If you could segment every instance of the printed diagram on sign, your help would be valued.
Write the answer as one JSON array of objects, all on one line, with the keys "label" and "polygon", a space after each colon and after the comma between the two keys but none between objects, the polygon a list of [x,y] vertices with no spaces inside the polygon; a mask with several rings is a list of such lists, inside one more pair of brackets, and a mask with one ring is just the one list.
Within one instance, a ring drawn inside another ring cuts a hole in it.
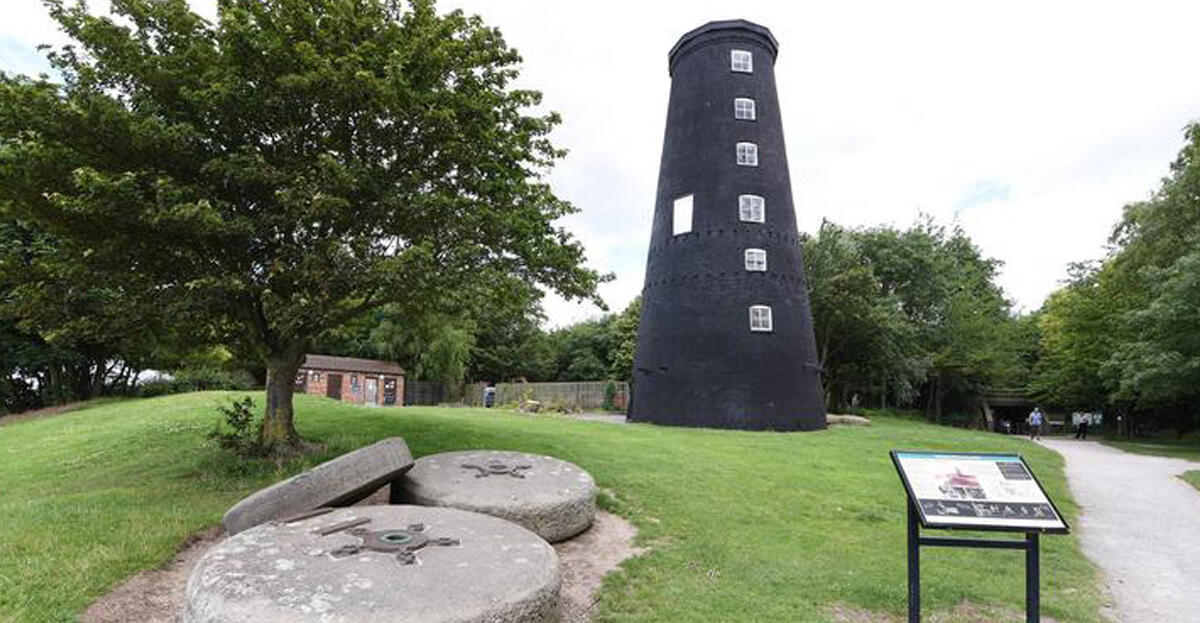
[{"label": "printed diagram on sign", "polygon": [[945,481],[939,486],[939,490],[949,498],[960,499],[986,499],[986,494],[977,477],[963,473],[960,469],[956,468],[953,474],[948,475]]}]

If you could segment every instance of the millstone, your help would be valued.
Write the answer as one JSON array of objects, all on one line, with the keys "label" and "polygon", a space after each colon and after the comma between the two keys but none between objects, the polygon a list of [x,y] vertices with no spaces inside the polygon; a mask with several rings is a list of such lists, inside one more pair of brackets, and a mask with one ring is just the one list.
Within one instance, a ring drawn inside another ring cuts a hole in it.
[{"label": "millstone", "polygon": [[228,533],[235,534],[266,521],[282,519],[324,506],[343,506],[359,501],[389,482],[396,480],[414,464],[410,452],[402,437],[393,437],[345,454],[288,479],[256,492],[240,501],[227,511],[221,521]]},{"label": "millstone", "polygon": [[405,502],[430,506],[445,506],[484,513],[517,522],[552,543],[572,537],[590,526],[595,514],[595,485],[591,475],[574,464],[551,457],[503,451],[466,451],[438,454],[420,458],[402,480]]},{"label": "millstone", "polygon": [[380,621],[480,623],[550,622],[559,620],[560,571],[556,551],[540,537],[513,523],[482,514],[447,508],[407,506],[365,506],[340,509],[288,523],[271,521],[228,538],[204,554],[189,578],[183,623],[271,623],[315,621],[349,623]]}]

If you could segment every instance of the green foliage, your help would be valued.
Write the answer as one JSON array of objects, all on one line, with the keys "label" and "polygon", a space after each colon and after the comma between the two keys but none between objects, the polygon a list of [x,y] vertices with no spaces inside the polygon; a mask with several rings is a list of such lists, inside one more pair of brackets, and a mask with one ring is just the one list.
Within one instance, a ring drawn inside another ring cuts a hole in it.
[{"label": "green foliage", "polygon": [[221,390],[244,390],[253,387],[253,381],[246,372],[238,370],[232,371],[208,367],[184,369],[176,372],[169,378],[161,378],[142,383],[138,388],[138,396],[149,397],[198,391]]},{"label": "green foliage", "polygon": [[549,365],[547,337],[537,325],[543,317],[540,302],[543,293],[535,287],[512,276],[497,276],[491,282],[478,284],[472,290],[451,292],[427,310],[406,314],[396,306],[388,305],[363,315],[337,329],[327,332],[313,345],[316,351],[329,354],[382,359],[402,363],[410,378],[456,384],[465,380],[508,380],[522,378],[543,378]]},{"label": "green foliage", "polygon": [[872,404],[914,405],[922,397],[927,413],[940,420],[943,411],[974,412],[974,398],[988,385],[1022,382],[1028,375],[1035,327],[1010,313],[1010,305],[995,282],[999,263],[983,256],[961,229],[948,230],[927,219],[904,231],[886,226],[852,231],[824,221],[817,235],[804,238],[805,263],[818,352],[830,409],[844,410],[856,395]]},{"label": "green foliage", "polygon": [[611,355],[610,377],[627,382],[632,381],[634,361],[642,301],[639,295],[619,314],[614,318],[610,326],[613,337],[614,350]]},{"label": "green foliage", "polygon": [[[234,454],[242,459],[260,458],[267,455],[269,449],[263,442],[261,434],[261,422],[251,398],[246,397],[241,400],[233,400],[227,405],[220,405],[216,408],[222,417],[208,435],[208,439],[214,442],[221,448]],[[226,433],[222,427],[222,420],[229,429]]]},{"label": "green foliage", "polygon": [[1073,409],[1100,410],[1123,417],[1126,433],[1169,427],[1182,434],[1200,426],[1200,319],[1195,312],[1200,308],[1200,162],[1200,124],[1192,124],[1186,131],[1187,141],[1159,189],[1150,199],[1126,206],[1121,222],[1113,230],[1111,251],[1102,263],[1077,266],[1069,283],[1049,298],[1041,314],[1042,340],[1034,387],[1044,400]]},{"label": "green foliage", "polygon": [[213,24],[192,13],[186,0],[122,0],[112,4],[112,16],[93,16],[84,5],[48,0],[50,14],[73,43],[49,54],[61,82],[0,75],[0,203],[6,213],[49,231],[63,244],[57,250],[102,283],[124,288],[118,299],[181,307],[230,343],[242,340],[266,365],[269,390],[267,436],[279,443],[295,443],[288,387],[304,354],[322,333],[389,303],[402,315],[420,314],[446,296],[507,275],[547,287],[569,298],[593,298],[601,276],[584,267],[583,248],[554,221],[576,210],[555,195],[541,177],[562,154],[547,138],[559,116],[526,113],[542,99],[536,91],[514,88],[520,58],[496,30],[458,11],[439,16],[431,0],[226,0]]},{"label": "green foliage", "polygon": [[615,383],[610,380],[604,385],[602,408],[610,411],[615,409],[615,401],[617,390]]},{"label": "green foliage", "polygon": [[592,381],[607,378],[609,369],[612,364],[613,341],[609,326],[612,321],[612,316],[606,316],[598,320],[589,320],[550,332],[549,339],[555,354],[554,365],[554,381]]}]

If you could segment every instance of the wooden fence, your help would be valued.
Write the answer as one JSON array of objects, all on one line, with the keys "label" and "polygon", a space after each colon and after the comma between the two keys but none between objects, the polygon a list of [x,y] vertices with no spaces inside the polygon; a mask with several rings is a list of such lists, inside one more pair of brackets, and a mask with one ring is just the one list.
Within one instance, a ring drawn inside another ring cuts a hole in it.
[{"label": "wooden fence", "polygon": [[[499,383],[495,385],[496,391],[494,406],[515,407],[525,400],[533,400],[541,403],[544,409],[566,409],[574,411],[588,411],[605,409],[605,388],[611,383],[615,389],[611,406],[615,409],[625,410],[630,390],[627,383],[614,381],[577,382]],[[476,407],[484,406],[485,383],[455,386],[437,382],[419,381],[405,381],[404,405],[432,405],[455,403]]]},{"label": "wooden fence", "polygon": [[404,405],[436,405],[448,403],[463,403],[464,391],[467,387],[462,384],[448,384],[440,382],[406,380],[404,387]]}]

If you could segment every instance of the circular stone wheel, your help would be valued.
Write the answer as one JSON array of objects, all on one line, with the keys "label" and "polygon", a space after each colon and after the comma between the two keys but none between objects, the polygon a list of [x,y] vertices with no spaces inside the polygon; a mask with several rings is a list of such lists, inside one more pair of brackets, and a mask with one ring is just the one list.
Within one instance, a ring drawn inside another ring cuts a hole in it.
[{"label": "circular stone wheel", "polygon": [[[184,623],[274,623],[311,621],[353,623],[373,621],[506,623],[521,621],[549,622],[559,620],[560,571],[556,552],[542,538],[519,526],[490,516],[453,509],[407,506],[369,506],[345,508],[288,524],[265,523],[233,536],[206,552],[188,579]],[[363,517],[371,521],[324,536],[319,531]],[[424,543],[405,564],[402,546]],[[392,551],[352,550],[366,542]]]},{"label": "circular stone wheel", "polygon": [[509,520],[526,527],[550,542],[565,540],[589,528],[595,514],[595,482],[589,474],[574,464],[551,457],[504,451],[465,451],[436,454],[420,458],[402,480],[406,501],[419,505],[452,507],[484,513]]}]

